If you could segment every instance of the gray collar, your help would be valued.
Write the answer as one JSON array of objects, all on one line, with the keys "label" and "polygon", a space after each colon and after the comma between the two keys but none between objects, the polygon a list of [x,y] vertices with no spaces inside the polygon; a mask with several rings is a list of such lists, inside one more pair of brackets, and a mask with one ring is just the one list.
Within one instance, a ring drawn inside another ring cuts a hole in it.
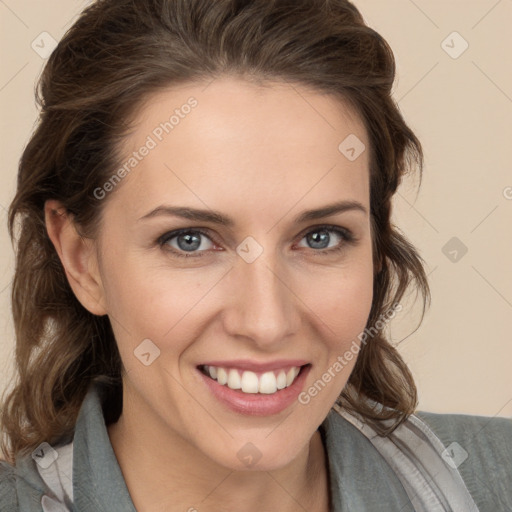
[{"label": "gray collar", "polygon": [[[333,510],[337,512],[371,510],[400,510],[404,512],[414,512],[404,488],[395,474],[380,454],[358,430],[332,410],[321,426],[329,462],[329,473]],[[77,424],[78,429],[75,438],[75,455],[80,473],[79,479],[82,483],[79,489],[74,489],[77,508],[80,512],[117,511],[136,512],[131,500],[110,442],[104,421],[101,406],[96,392],[90,392],[85,400]],[[90,475],[86,479],[80,475]]]},{"label": "gray collar", "polygon": [[[478,512],[458,472],[444,462],[441,452],[444,448],[440,441],[420,419],[413,415],[388,438],[379,437],[368,425],[363,425],[358,419],[334,407],[319,428],[326,449],[331,493],[331,512],[398,510],[402,512],[464,510],[470,512]],[[33,506],[34,502],[43,503],[43,511],[118,512],[136,512],[109,439],[102,408],[103,397],[101,385],[93,384],[86,395],[77,420],[73,442],[55,448],[58,458],[44,470],[29,457],[17,461],[17,471],[25,480],[26,503],[20,502],[21,510],[42,510]],[[43,496],[46,491],[43,479],[54,492],[54,500]],[[67,502],[67,495],[74,504],[64,507],[58,503]],[[72,487],[71,481],[80,483]],[[74,478],[67,478],[71,472]]]}]

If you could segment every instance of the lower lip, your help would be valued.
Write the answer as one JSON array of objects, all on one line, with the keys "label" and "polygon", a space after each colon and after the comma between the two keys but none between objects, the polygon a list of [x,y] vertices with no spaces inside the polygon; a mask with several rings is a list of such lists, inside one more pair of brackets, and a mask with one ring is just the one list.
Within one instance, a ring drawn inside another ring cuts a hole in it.
[{"label": "lower lip", "polygon": [[288,408],[292,403],[296,402],[301,391],[308,373],[311,367],[308,365],[303,367],[291,386],[278,391],[273,394],[249,393],[245,393],[240,390],[233,390],[225,385],[221,385],[215,380],[205,375],[201,370],[197,370],[208,388],[219,401],[232,411],[246,415],[262,416],[278,414]]}]

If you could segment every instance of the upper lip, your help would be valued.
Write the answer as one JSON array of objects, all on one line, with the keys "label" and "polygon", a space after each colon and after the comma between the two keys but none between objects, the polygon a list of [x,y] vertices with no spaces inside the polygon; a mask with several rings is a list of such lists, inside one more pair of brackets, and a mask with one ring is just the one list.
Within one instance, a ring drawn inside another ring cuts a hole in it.
[{"label": "upper lip", "polygon": [[228,368],[238,369],[246,371],[263,372],[277,370],[292,367],[300,367],[309,363],[307,362],[309,361],[296,359],[284,359],[267,362],[259,362],[243,359],[237,360],[221,360],[209,361],[201,364],[198,366],[210,366]]}]

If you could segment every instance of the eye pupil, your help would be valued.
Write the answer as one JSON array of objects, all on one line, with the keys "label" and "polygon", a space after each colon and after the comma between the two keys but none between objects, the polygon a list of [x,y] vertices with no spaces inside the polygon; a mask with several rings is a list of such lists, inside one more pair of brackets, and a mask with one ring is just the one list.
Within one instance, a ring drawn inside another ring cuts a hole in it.
[{"label": "eye pupil", "polygon": [[[167,233],[159,238],[158,242],[161,247],[168,246],[168,250],[174,255],[187,257],[207,255],[212,251],[206,250],[201,250],[203,238],[210,240],[210,236],[202,231],[194,229],[185,229]],[[311,229],[301,240],[305,240],[310,249],[314,249],[316,254],[332,254],[334,251],[341,250],[349,243],[354,243],[354,238],[346,234],[343,230],[329,226],[324,226]],[[338,236],[343,243],[338,244],[337,248],[329,248],[332,233],[335,233],[335,240]],[[172,249],[175,243],[177,246]]]},{"label": "eye pupil", "polygon": [[[186,234],[182,234],[177,237],[178,245],[181,249],[186,251],[193,250],[197,249],[200,245],[200,237],[197,235]],[[186,244],[179,243],[184,239],[186,240]]]},{"label": "eye pupil", "polygon": [[[313,242],[313,246],[319,242],[321,247],[315,246],[315,248],[324,248],[328,246],[329,239],[330,237],[327,230],[318,230],[308,236],[309,240]],[[328,242],[326,244],[322,243],[324,242]]]}]

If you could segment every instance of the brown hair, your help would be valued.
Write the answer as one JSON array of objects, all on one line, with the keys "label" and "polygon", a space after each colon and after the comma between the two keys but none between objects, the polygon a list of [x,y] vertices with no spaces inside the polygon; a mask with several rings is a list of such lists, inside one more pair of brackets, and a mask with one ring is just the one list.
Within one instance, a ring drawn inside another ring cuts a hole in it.
[{"label": "brown hair", "polygon": [[[390,92],[396,75],[393,53],[383,37],[367,26],[355,6],[346,0],[100,0],[88,7],[59,43],[46,65],[39,81],[37,99],[41,109],[39,123],[20,159],[16,195],[9,209],[8,228],[16,249],[16,266],[12,292],[12,306],[16,339],[14,387],[3,400],[0,419],[3,451],[12,462],[17,454],[27,454],[44,441],[54,445],[72,433],[85,394],[93,379],[105,382],[109,390],[106,423],[118,420],[122,405],[122,364],[108,316],[94,316],[75,298],[45,227],[44,204],[47,199],[59,199],[85,235],[94,237],[105,201],[98,201],[92,192],[106,182],[120,163],[120,148],[136,111],[150,94],[177,84],[208,80],[229,74],[259,83],[284,81],[310,87],[348,101],[363,119],[370,139],[370,198],[374,258],[380,269],[374,274],[374,297],[367,325],[372,326],[400,300],[413,280],[423,296],[423,317],[430,294],[421,256],[391,222],[391,200],[404,175],[416,167],[421,178],[423,159],[421,144],[406,124]],[[364,417],[383,435],[388,434],[416,410],[417,394],[413,378],[401,356],[381,332],[362,346],[354,369],[338,401],[343,407]],[[393,419],[392,426],[384,428],[381,419]]]}]

